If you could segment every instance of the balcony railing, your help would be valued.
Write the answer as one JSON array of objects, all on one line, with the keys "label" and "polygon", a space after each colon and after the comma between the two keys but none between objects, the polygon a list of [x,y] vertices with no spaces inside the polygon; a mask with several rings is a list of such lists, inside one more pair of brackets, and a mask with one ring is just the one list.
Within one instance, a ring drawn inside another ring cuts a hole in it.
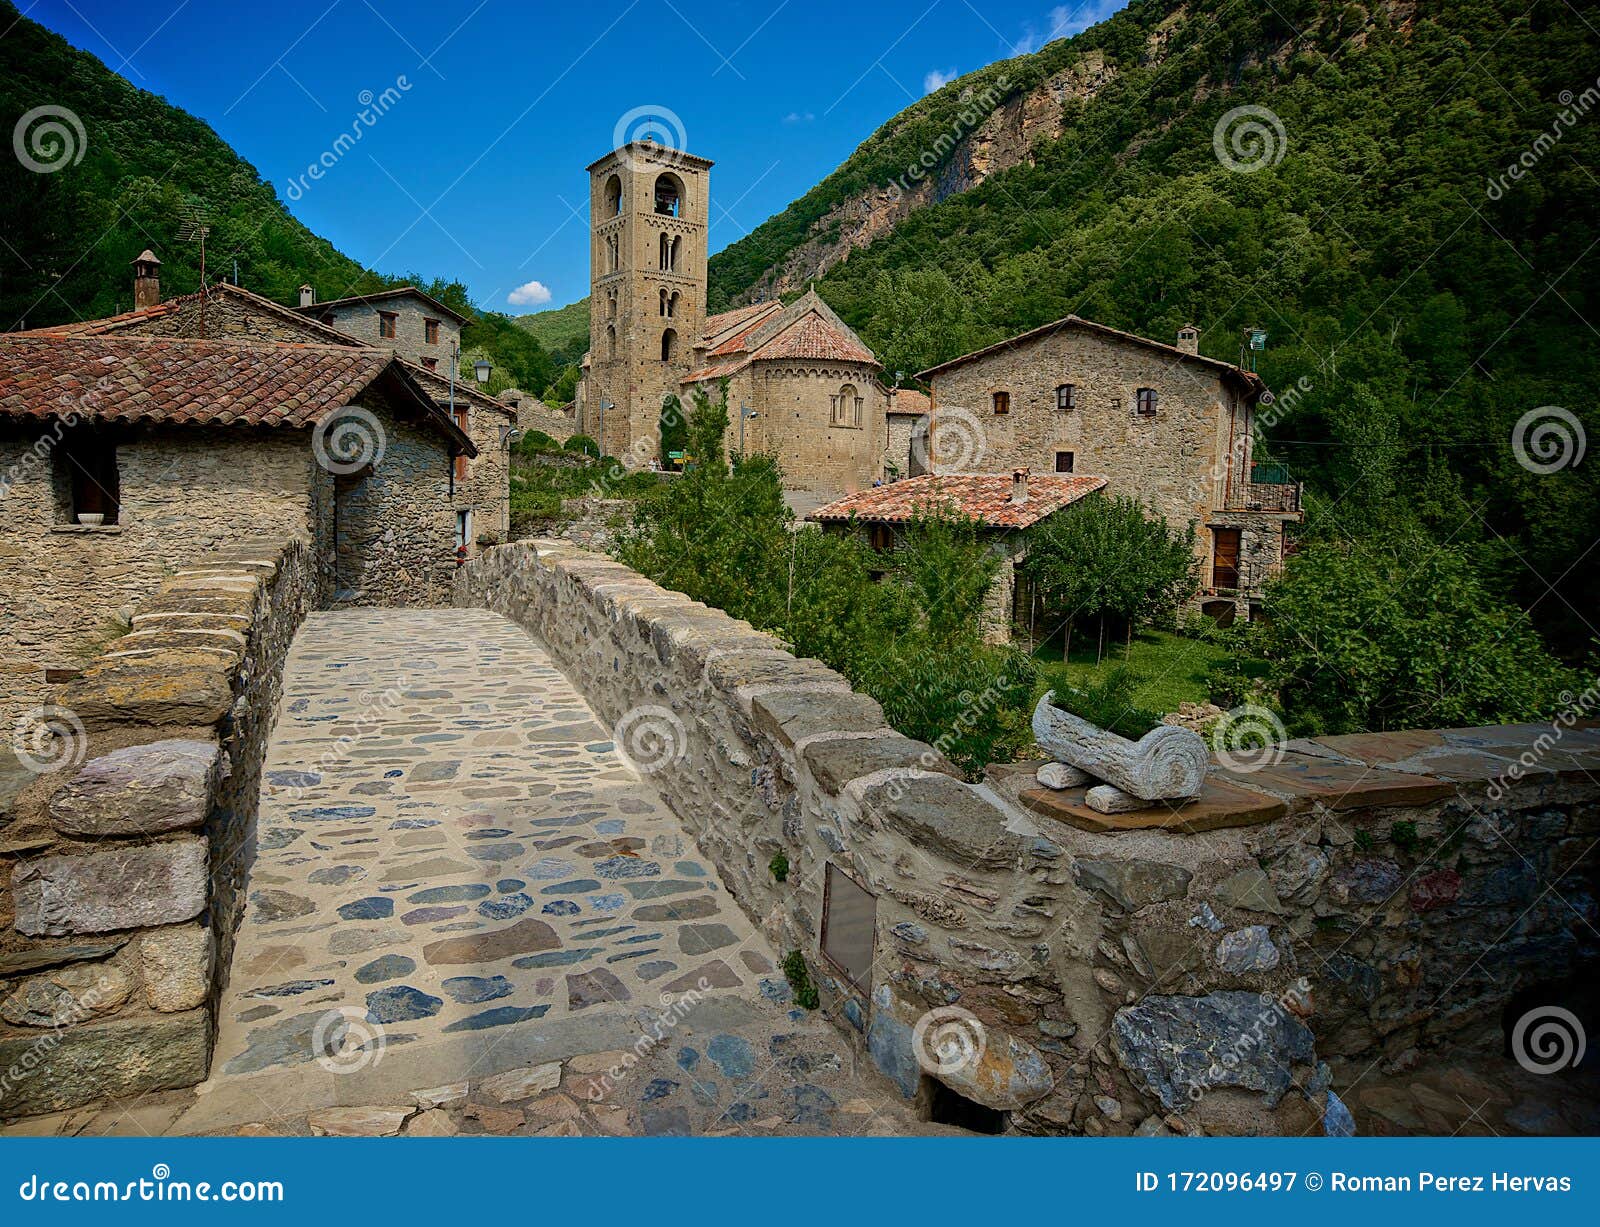
[{"label": "balcony railing", "polygon": [[1300,514],[1302,483],[1264,483],[1250,482],[1235,487],[1230,493],[1226,510],[1255,511],[1288,514]]},{"label": "balcony railing", "polygon": [[1236,567],[1225,567],[1214,564],[1209,567],[1209,581],[1205,590],[1206,595],[1233,593],[1249,596],[1259,595],[1270,580],[1282,570],[1283,565],[1280,560],[1269,563],[1248,562]]}]

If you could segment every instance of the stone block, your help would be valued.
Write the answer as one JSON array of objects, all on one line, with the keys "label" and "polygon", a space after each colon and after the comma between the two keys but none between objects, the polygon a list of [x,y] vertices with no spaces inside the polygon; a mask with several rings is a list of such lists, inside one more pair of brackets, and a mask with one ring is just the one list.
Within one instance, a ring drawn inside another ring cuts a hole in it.
[{"label": "stone block", "polygon": [[12,873],[16,930],[34,937],[92,933],[174,924],[193,919],[203,911],[207,900],[207,841],[200,837],[150,845],[110,849],[85,855],[50,856],[20,863]]},{"label": "stone block", "polygon": [[839,795],[850,781],[884,769],[913,768],[956,776],[958,771],[942,754],[927,744],[896,733],[887,733],[882,736],[828,740],[808,744],[803,753],[804,763],[823,790],[832,795]]},{"label": "stone block", "polygon": [[201,826],[208,813],[219,754],[216,743],[190,739],[169,739],[112,751],[88,761],[50,798],[49,809],[54,827],[66,835],[91,837],[149,835]]},{"label": "stone block", "polygon": [[941,774],[892,780],[866,788],[861,799],[862,809],[920,848],[938,853],[966,869],[1000,869],[1016,865],[1027,848],[1024,839],[1006,829],[1006,815],[965,783]]},{"label": "stone block", "polygon": [[1143,859],[1133,858],[1122,860],[1080,858],[1073,865],[1074,881],[1082,888],[1100,893],[1126,912],[1133,912],[1150,904],[1184,898],[1193,874],[1181,867]]},{"label": "stone block", "polygon": [[117,952],[127,943],[126,937],[108,941],[45,947],[13,952],[0,956],[0,980],[26,973],[74,963],[100,961]]},{"label": "stone block", "polygon": [[1419,806],[1455,796],[1455,787],[1445,780],[1398,770],[1389,770],[1288,752],[1278,762],[1249,769],[1228,769],[1212,766],[1212,776],[1285,798],[1292,814],[1306,811],[1317,805],[1336,811],[1379,806]]},{"label": "stone block", "polygon": [[223,658],[176,652],[128,660],[102,657],[66,687],[61,704],[75,712],[89,730],[120,724],[139,724],[153,726],[213,726],[229,711],[234,699],[231,687],[233,665],[221,663]]},{"label": "stone block", "polygon": [[956,1059],[939,1062],[931,1076],[965,1097],[991,1108],[1004,1111],[1017,1110],[1054,1090],[1054,1078],[1042,1054],[1031,1045],[1013,1035],[990,1028],[979,1030],[969,1022],[965,1048],[956,1050]]},{"label": "stone block", "polygon": [[752,702],[753,723],[758,732],[789,748],[804,738],[835,732],[874,732],[888,728],[881,705],[868,696],[853,692],[821,693],[806,691],[777,691],[756,696]]},{"label": "stone block", "polygon": [[196,923],[160,929],[141,935],[139,948],[146,1000],[153,1009],[166,1014],[199,1007],[206,1001],[210,986],[213,951],[210,930],[203,925]]},{"label": "stone block", "polygon": [[133,985],[127,974],[113,965],[78,964],[45,972],[23,980],[0,1005],[0,1018],[15,1026],[60,1028],[73,1026],[93,1018],[115,1013],[132,995]]},{"label": "stone block", "polygon": [[1085,791],[1082,787],[1065,789],[1025,788],[1018,797],[1022,805],[1032,811],[1094,833],[1114,834],[1123,831],[1153,829],[1191,833],[1271,822],[1288,814],[1288,807],[1283,800],[1225,782],[1213,772],[1206,777],[1199,797],[1186,802],[1154,802],[1145,808],[1126,813],[1108,814],[1097,811],[1085,803]]},{"label": "stone block", "polygon": [[47,1047],[35,1036],[0,1039],[0,1071],[9,1071],[0,1081],[0,1117],[22,1116],[71,1108],[98,1100],[120,1098],[193,1085],[206,1079],[211,1030],[208,1010],[196,1010],[181,1014],[90,1023],[54,1032]]}]

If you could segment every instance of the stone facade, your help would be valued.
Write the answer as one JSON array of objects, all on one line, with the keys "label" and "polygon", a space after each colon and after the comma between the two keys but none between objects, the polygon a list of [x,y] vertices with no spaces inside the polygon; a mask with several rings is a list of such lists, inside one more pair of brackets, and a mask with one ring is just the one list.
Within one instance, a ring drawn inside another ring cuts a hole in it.
[{"label": "stone facade", "polygon": [[[1225,364],[1071,319],[923,373],[932,384],[934,463],[936,470],[1057,473],[1061,456],[1070,455],[1071,473],[1105,475],[1110,495],[1132,495],[1178,530],[1194,523],[1202,588],[1209,598],[1245,602],[1282,563],[1286,523],[1300,519],[1298,491],[1293,486],[1251,484],[1255,407],[1260,388]],[[1213,570],[1216,528],[1240,528],[1239,582],[1231,586]],[[1155,412],[1140,413],[1140,388],[1155,392]],[[1072,408],[1058,408],[1058,387],[1072,386]],[[997,412],[996,394],[1007,398],[1007,412]]]},{"label": "stone facade", "polygon": [[[1336,1095],[1376,1060],[1400,1066],[1499,1032],[1501,1010],[1516,991],[1575,971],[1594,882],[1579,854],[1600,832],[1600,728],[1569,728],[1555,750],[1530,726],[1289,743],[1280,761],[1249,770],[1214,761],[1203,797],[1181,810],[1096,816],[1076,793],[1034,787],[1033,764],[992,769],[988,788],[962,783],[938,750],[886,728],[881,708],[819,662],[795,659],[774,639],[605,559],[554,541],[493,549],[457,574],[456,603],[494,608],[531,630],[623,744],[638,733],[644,766],[754,921],[780,949],[801,951],[841,1032],[910,1097],[928,1097],[935,1081],[1033,1133],[1300,1133],[1340,1119]],[[1582,917],[1539,886],[1570,870]],[[1537,766],[1512,772],[1525,751]]]},{"label": "stone facade", "polygon": [[[446,371],[459,347],[462,321],[454,312],[412,288],[377,295],[347,298],[301,307],[302,313],[340,331],[368,346],[387,349],[421,367]],[[386,323],[393,327],[394,336],[382,335]]]},{"label": "stone facade", "polygon": [[261,769],[289,642],[319,593],[317,569],[303,538],[242,541],[215,547],[177,572],[133,611],[131,634],[111,645],[55,697],[57,737],[48,766],[20,797],[16,816],[6,829],[0,908],[0,1117],[19,1116],[198,1083],[207,1076],[214,1006],[227,966],[254,844]]}]

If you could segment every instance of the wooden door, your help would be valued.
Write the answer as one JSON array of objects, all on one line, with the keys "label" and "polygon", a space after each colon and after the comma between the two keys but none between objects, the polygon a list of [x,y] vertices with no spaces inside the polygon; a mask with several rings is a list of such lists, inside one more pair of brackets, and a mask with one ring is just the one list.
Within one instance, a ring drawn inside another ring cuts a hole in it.
[{"label": "wooden door", "polygon": [[1213,554],[1212,587],[1219,589],[1233,589],[1239,587],[1239,568],[1241,533],[1240,528],[1213,527]]}]

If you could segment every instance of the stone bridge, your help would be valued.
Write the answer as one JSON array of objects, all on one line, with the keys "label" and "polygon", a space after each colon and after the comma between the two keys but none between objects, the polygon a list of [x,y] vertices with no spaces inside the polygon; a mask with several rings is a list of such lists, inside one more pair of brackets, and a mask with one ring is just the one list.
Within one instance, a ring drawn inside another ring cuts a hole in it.
[{"label": "stone bridge", "polygon": [[11,869],[0,907],[0,1114],[16,1131],[234,1133],[909,1133],[955,1126],[1040,1133],[1341,1132],[1591,1131],[1600,1126],[1591,1072],[1536,1073],[1500,1055],[1505,1019],[1559,1006],[1589,1024],[1572,978],[1594,957],[1594,845],[1600,834],[1600,732],[1584,722],[1299,741],[1265,762],[1216,766],[1196,804],[1109,817],[1033,785],[1031,765],[992,768],[982,784],[964,782],[937,749],[889,730],[876,703],[764,634],[562,542],[493,549],[458,573],[455,610],[311,610],[314,586],[299,546],[252,545],[177,576],[138,610],[133,629],[62,690],[58,759],[23,790],[0,836]]}]

